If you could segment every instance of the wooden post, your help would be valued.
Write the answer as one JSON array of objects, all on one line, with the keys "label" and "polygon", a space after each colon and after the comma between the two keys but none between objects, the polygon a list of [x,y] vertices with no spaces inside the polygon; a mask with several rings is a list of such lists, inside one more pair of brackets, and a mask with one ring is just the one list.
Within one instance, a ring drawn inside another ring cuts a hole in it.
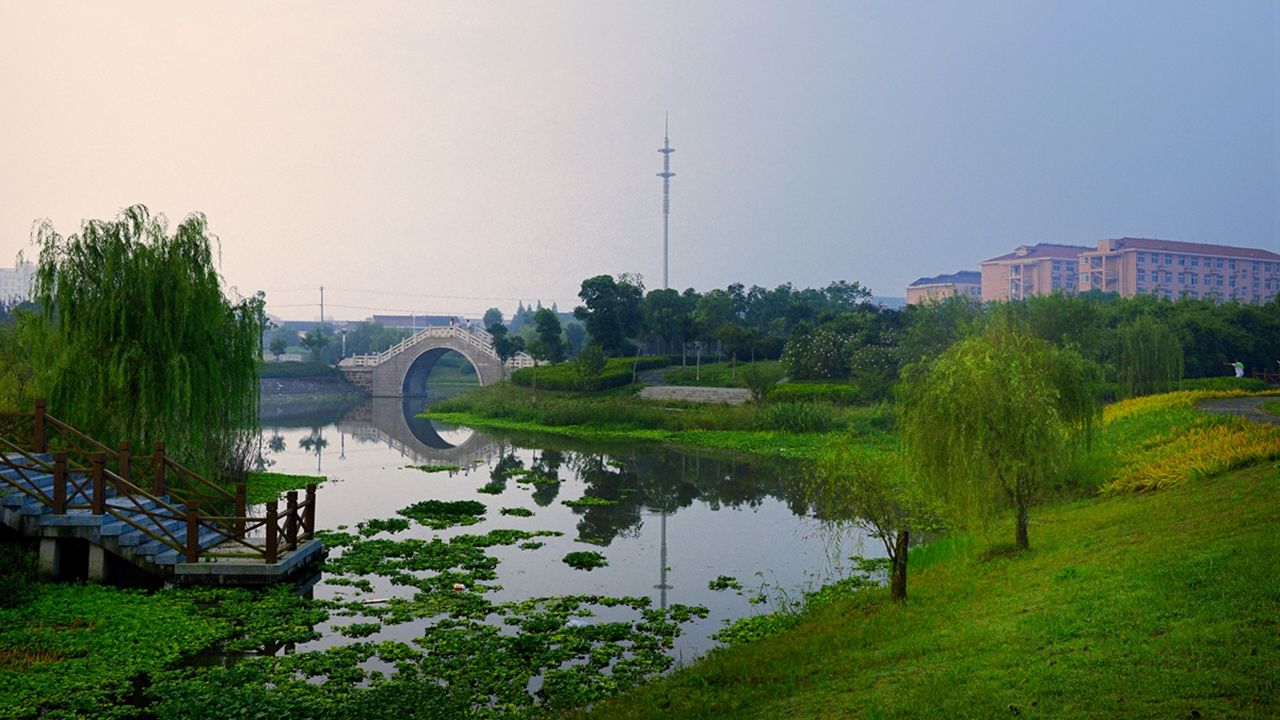
[{"label": "wooden post", "polygon": [[288,548],[292,550],[297,549],[298,529],[298,517],[297,490],[292,490],[287,492],[287,505],[285,527],[285,537]]},{"label": "wooden post", "polygon": [[131,479],[131,469],[130,446],[129,442],[121,442],[118,461],[118,473],[121,478],[127,481]]},{"label": "wooden post", "polygon": [[60,515],[66,513],[67,491],[67,452],[57,452],[53,454],[54,460],[53,509],[53,514]]},{"label": "wooden post", "polygon": [[43,399],[36,399],[35,404],[33,420],[34,425],[33,430],[32,447],[34,452],[39,453],[44,453],[47,449],[46,422],[46,401]]},{"label": "wooden post", "polygon": [[308,540],[312,539],[315,531],[316,489],[316,484],[308,484],[305,489],[305,506],[303,512],[303,537]]},{"label": "wooden post", "polygon": [[152,493],[157,497],[162,497],[167,494],[167,489],[165,475],[165,446],[163,441],[156,441],[153,459],[154,476],[152,488]]},{"label": "wooden post", "polygon": [[195,563],[199,561],[199,524],[197,511],[194,505],[189,503],[184,505],[186,525],[185,562],[190,563]]},{"label": "wooden post", "polygon": [[243,538],[245,534],[245,518],[247,515],[247,488],[245,483],[242,481],[236,483],[235,492],[235,519],[233,522],[233,531],[236,538]]},{"label": "wooden post", "polygon": [[92,491],[93,495],[91,505],[93,515],[102,515],[105,511],[105,497],[106,493],[105,480],[105,453],[97,452],[91,454],[92,476]]},{"label": "wooden post", "polygon": [[265,526],[266,535],[265,544],[265,560],[269,565],[278,562],[278,501],[272,500],[267,503]]}]

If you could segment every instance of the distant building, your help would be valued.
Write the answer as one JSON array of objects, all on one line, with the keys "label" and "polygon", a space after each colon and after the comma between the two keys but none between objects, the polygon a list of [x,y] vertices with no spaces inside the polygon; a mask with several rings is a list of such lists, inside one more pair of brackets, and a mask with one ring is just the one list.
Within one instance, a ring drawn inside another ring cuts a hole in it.
[{"label": "distant building", "polygon": [[959,295],[974,299],[980,299],[982,294],[982,279],[980,271],[960,271],[955,273],[921,278],[911,283],[907,288],[906,304],[914,304],[941,300],[954,295]]},{"label": "distant building", "polygon": [[33,280],[35,273],[35,265],[30,262],[19,262],[15,268],[0,268],[0,304],[11,305],[30,300]]},{"label": "distant building", "polygon": [[1222,301],[1234,300],[1247,303],[1266,303],[1280,293],[1280,254],[1267,250],[1154,239],[1126,238],[1100,240],[1097,247],[1079,255],[1079,286],[1081,291],[1098,290],[1128,297],[1138,294],[1150,294],[1167,299],[1186,297]]},{"label": "distant building", "polygon": [[1035,295],[1045,295],[1057,292],[1076,293],[1078,256],[1093,249],[1086,246],[1078,246],[1042,243],[1019,246],[1014,252],[981,262],[981,297],[983,301],[1020,300]]}]

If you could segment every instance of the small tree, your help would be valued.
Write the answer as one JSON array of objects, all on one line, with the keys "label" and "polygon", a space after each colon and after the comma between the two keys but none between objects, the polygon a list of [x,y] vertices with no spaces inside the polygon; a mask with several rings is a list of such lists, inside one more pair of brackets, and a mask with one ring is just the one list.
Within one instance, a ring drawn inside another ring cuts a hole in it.
[{"label": "small tree", "polygon": [[320,327],[316,327],[306,333],[301,340],[301,344],[308,349],[312,356],[313,360],[319,362],[322,358],[323,349],[328,346],[330,341],[328,336],[324,335]]},{"label": "small tree", "polygon": [[504,317],[502,312],[496,307],[492,307],[485,311],[482,319],[483,325],[487,328],[496,325],[500,325],[504,323]]},{"label": "small tree", "polygon": [[535,330],[540,347],[541,359],[545,359],[553,364],[563,359],[564,349],[564,344],[561,337],[562,329],[559,319],[554,312],[546,308],[542,308],[535,313],[534,320]]},{"label": "small tree", "polygon": [[909,480],[905,465],[897,449],[887,451],[866,446],[863,439],[852,438],[847,442],[833,443],[824,450],[808,493],[818,517],[832,523],[851,523],[862,528],[883,544],[890,563],[890,594],[893,601],[903,602],[907,596],[908,551],[911,531],[928,529],[937,524],[934,516]]},{"label": "small tree", "polygon": [[1073,350],[1058,348],[1035,337],[1017,321],[993,322],[983,333],[955,344],[932,364],[909,369],[902,394],[901,411],[902,442],[915,479],[930,497],[936,497],[961,521],[987,517],[1005,504],[1012,504],[1016,515],[1016,543],[1021,550],[1029,547],[1027,528],[1029,509],[1041,492],[1062,478],[1070,456],[1079,443],[1088,440],[1098,410],[1095,395],[1093,366]]},{"label": "small tree", "polygon": [[278,358],[285,353],[288,347],[288,343],[285,338],[277,336],[270,341],[270,351],[274,357]]},{"label": "small tree", "polygon": [[599,376],[604,369],[606,361],[603,351],[597,343],[588,343],[582,349],[575,363],[577,372],[583,390],[586,390],[589,382]]},{"label": "small tree", "polygon": [[753,400],[757,403],[762,402],[767,392],[782,378],[782,370],[778,365],[770,364],[764,365],[752,362],[744,370],[743,379],[752,395]]},{"label": "small tree", "polygon": [[506,362],[512,357],[523,349],[524,345],[523,339],[519,337],[511,337],[508,333],[508,328],[501,324],[488,326],[487,330],[492,337],[493,348],[501,363],[505,375]]}]

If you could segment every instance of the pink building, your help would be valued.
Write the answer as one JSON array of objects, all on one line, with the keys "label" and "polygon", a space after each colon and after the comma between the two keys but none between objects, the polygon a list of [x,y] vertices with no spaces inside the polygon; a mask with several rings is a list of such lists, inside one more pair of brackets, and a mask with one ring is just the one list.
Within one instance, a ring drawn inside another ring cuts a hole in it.
[{"label": "pink building", "polygon": [[996,301],[1019,300],[1034,295],[1045,295],[1057,292],[1076,292],[1078,256],[1093,249],[1086,246],[1077,246],[1042,243],[1030,246],[1019,246],[1014,252],[981,262],[981,297],[983,301]]},{"label": "pink building", "polygon": [[1153,239],[1125,238],[1100,240],[1097,247],[1079,254],[1079,291],[1086,292],[1092,290],[1115,292],[1124,297],[1146,293],[1169,299],[1184,297],[1222,301],[1234,300],[1249,303],[1266,303],[1280,293],[1280,254],[1266,250]]},{"label": "pink building", "polygon": [[932,301],[938,301],[954,295],[960,295],[977,300],[981,298],[981,273],[976,271],[962,271],[955,273],[917,279],[907,287],[907,304],[914,304]]}]

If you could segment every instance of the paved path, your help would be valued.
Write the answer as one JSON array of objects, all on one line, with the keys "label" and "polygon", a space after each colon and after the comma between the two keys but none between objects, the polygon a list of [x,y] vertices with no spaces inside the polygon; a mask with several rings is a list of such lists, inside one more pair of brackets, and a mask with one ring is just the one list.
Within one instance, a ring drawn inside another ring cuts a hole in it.
[{"label": "paved path", "polygon": [[663,385],[644,387],[639,394],[640,398],[648,400],[671,400],[700,403],[742,404],[750,400],[751,396],[749,390],[742,388],[708,387]]},{"label": "paved path", "polygon": [[1258,422],[1275,425],[1280,425],[1280,416],[1272,415],[1262,410],[1261,405],[1267,401],[1280,400],[1280,396],[1264,396],[1262,397],[1221,398],[1202,401],[1197,404],[1199,408],[1209,412],[1233,414]]}]

